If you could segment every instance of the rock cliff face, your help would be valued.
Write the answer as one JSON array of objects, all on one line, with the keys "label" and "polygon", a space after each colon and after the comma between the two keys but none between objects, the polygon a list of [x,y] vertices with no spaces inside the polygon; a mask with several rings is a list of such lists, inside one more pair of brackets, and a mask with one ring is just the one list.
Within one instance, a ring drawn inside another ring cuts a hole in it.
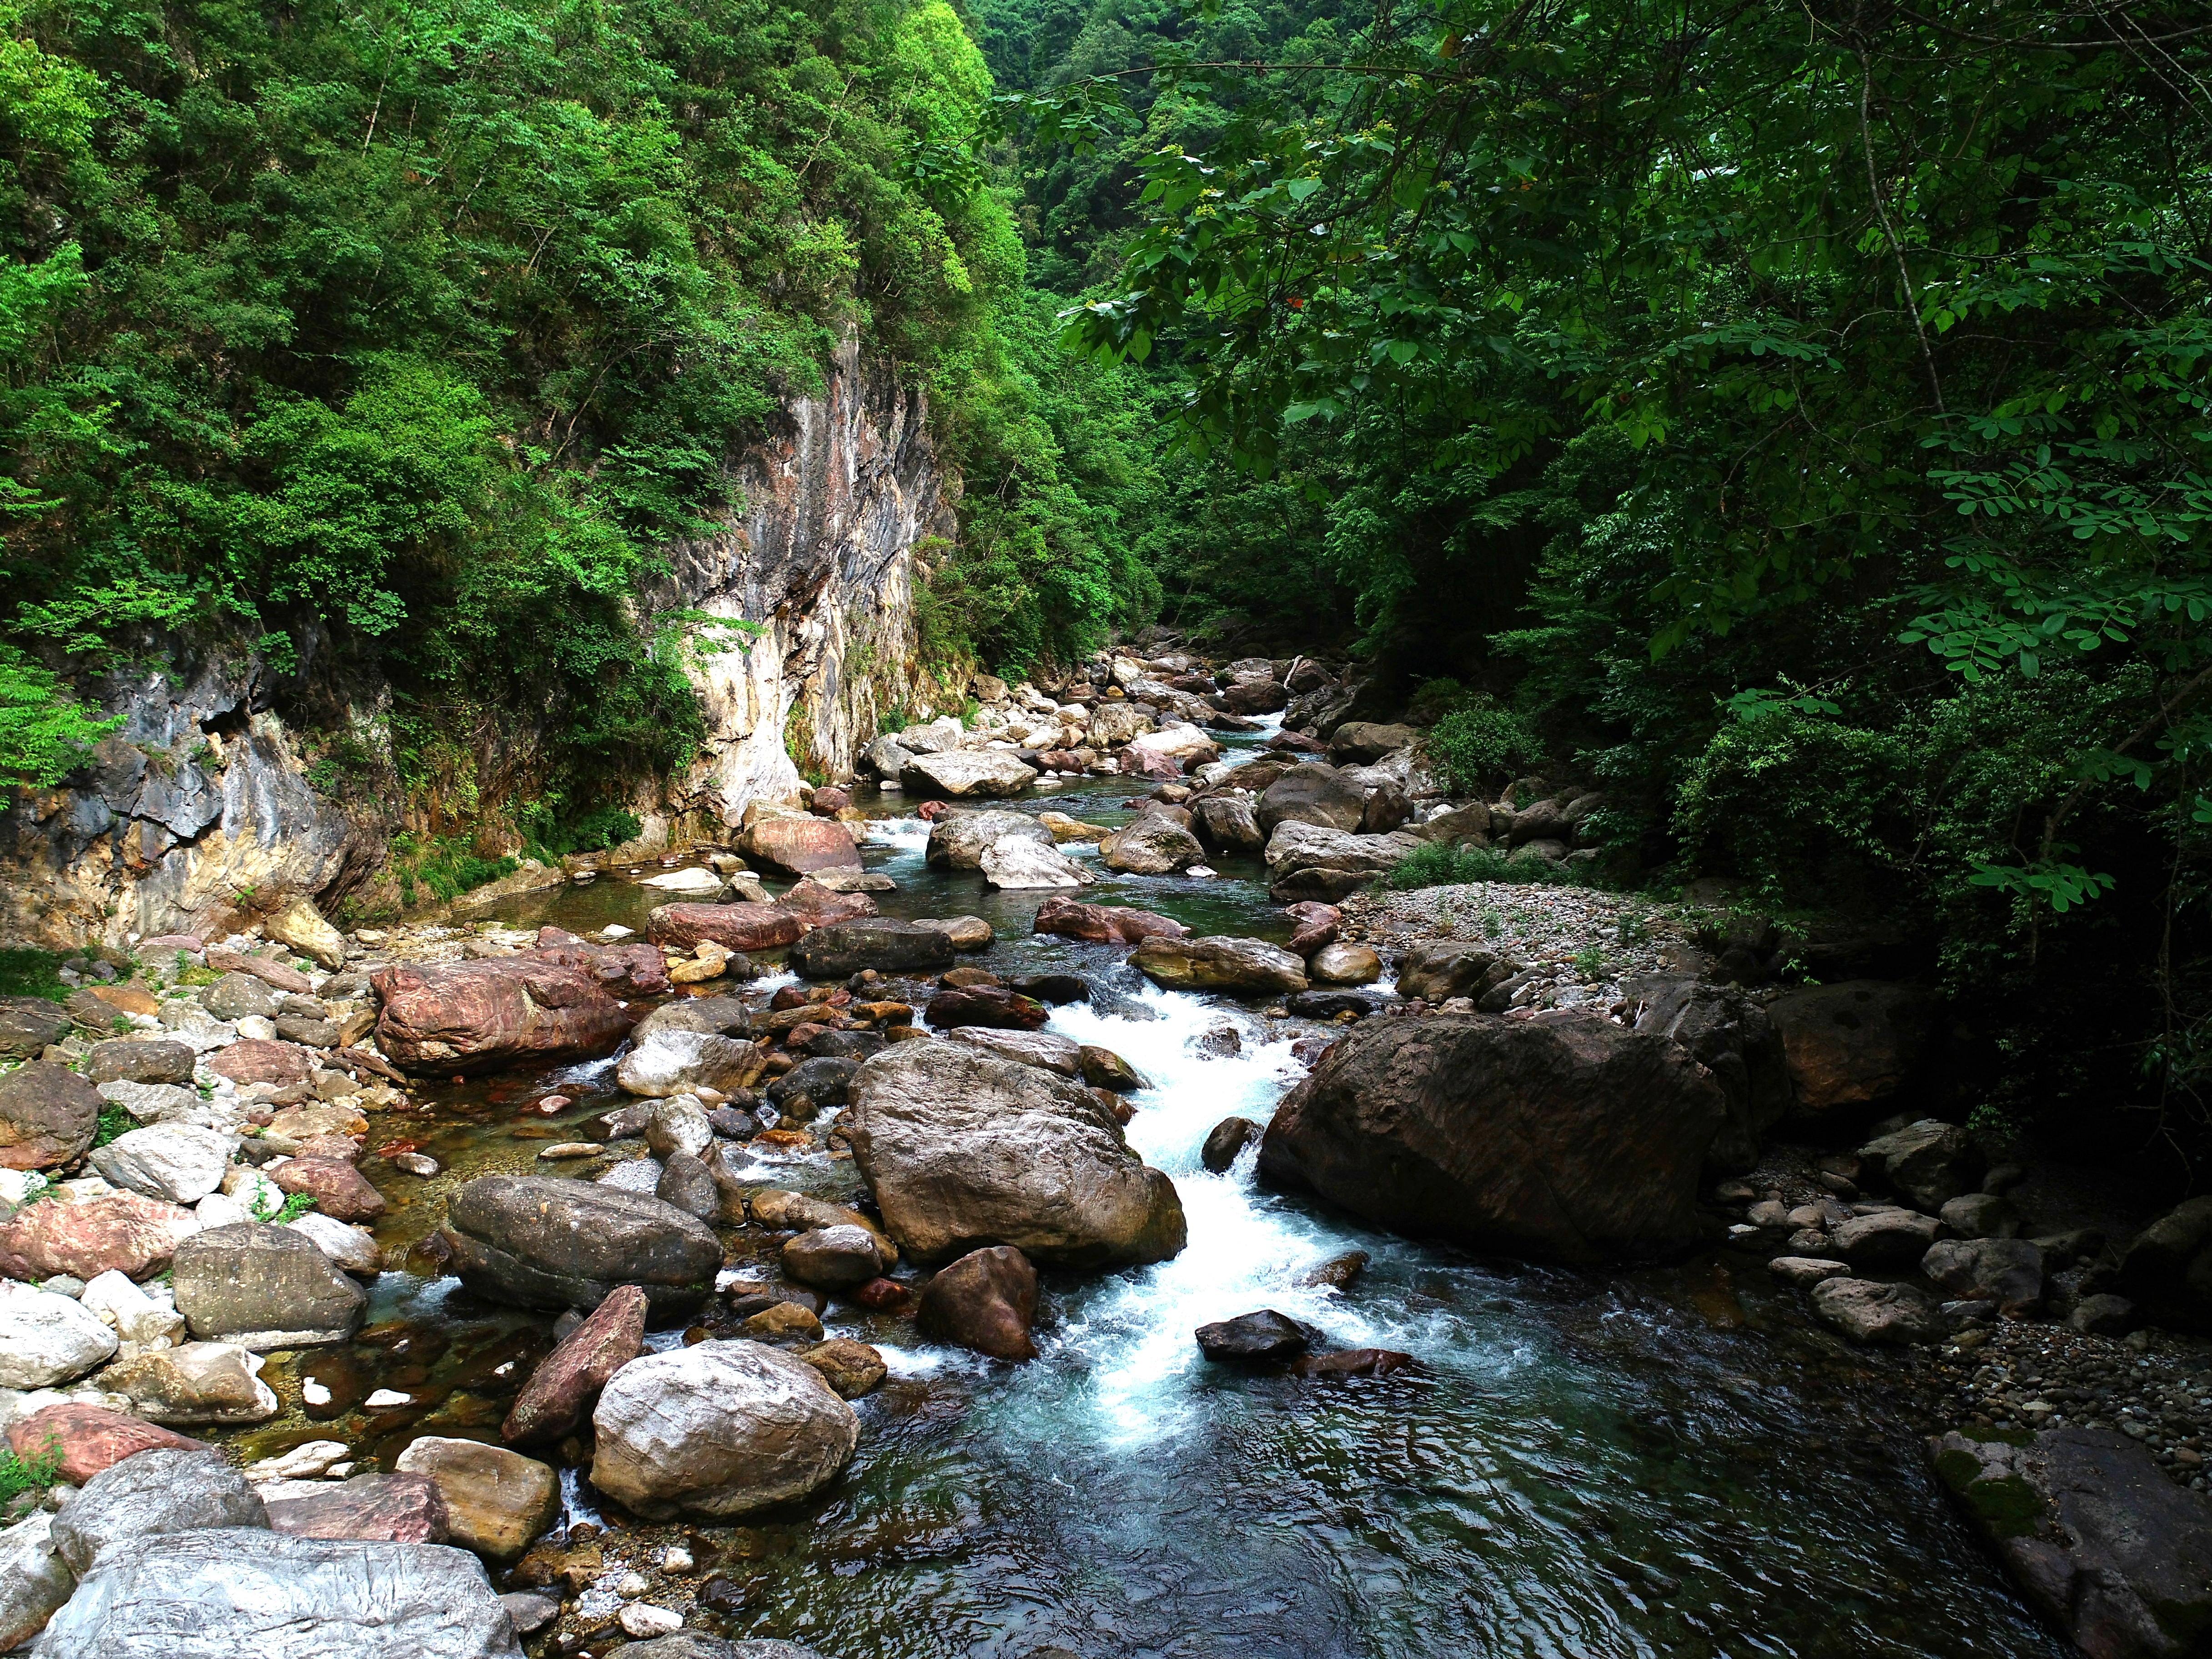
[{"label": "rock cliff face", "polygon": [[743,520],[716,537],[671,550],[672,582],[650,597],[656,610],[683,608],[762,625],[760,637],[703,658],[700,682],[709,742],[689,778],[670,781],[659,823],[648,813],[648,836],[684,816],[703,834],[736,819],[748,799],[784,798],[798,787],[803,766],[825,778],[846,779],[888,707],[913,703],[913,594],[919,543],[956,535],[957,480],[947,480],[928,435],[926,399],[883,367],[865,362],[849,343],[824,366],[823,395],[789,403],[780,430],[739,458],[734,471],[746,504]]},{"label": "rock cliff face", "polygon": [[[124,724],[65,787],[0,798],[0,944],[116,945],[170,931],[228,931],[278,897],[305,892],[329,903],[373,878],[400,818],[389,763],[388,692],[373,674],[327,669],[306,651],[297,675],[280,679],[246,644],[149,642],[149,665],[86,689]],[[635,801],[652,843],[686,832],[712,836],[738,818],[749,799],[789,796],[805,771],[845,779],[884,708],[915,702],[912,600],[919,544],[956,535],[957,480],[948,480],[928,436],[925,398],[848,343],[824,365],[822,395],[791,400],[769,438],[731,459],[745,508],[721,534],[670,549],[670,577],[638,599],[644,613],[690,611],[756,625],[758,634],[702,657],[696,672],[709,738],[689,775],[659,781]],[[301,684],[314,693],[289,726],[273,705],[299,705]],[[313,765],[334,749],[351,769]]]}]

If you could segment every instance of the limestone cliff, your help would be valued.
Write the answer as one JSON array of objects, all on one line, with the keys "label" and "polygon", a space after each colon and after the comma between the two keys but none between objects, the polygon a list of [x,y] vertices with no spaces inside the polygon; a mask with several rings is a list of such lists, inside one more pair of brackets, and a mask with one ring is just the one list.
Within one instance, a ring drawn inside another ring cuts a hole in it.
[{"label": "limestone cliff", "polygon": [[[312,649],[283,678],[241,641],[148,640],[143,665],[82,689],[125,723],[62,788],[17,793],[0,808],[0,944],[121,945],[161,932],[230,929],[289,894],[308,893],[331,905],[370,884],[405,817],[390,760],[389,693],[372,672],[332,668]],[[957,479],[948,479],[928,437],[924,398],[848,344],[824,365],[822,395],[790,400],[766,438],[730,459],[744,506],[720,533],[670,549],[668,578],[637,597],[641,617],[686,611],[747,623],[752,636],[700,659],[699,683],[708,741],[686,775],[643,783],[636,801],[648,842],[718,832],[754,799],[790,796],[805,772],[843,779],[886,708],[916,701],[912,599],[920,544],[953,535]],[[486,803],[493,841],[501,803]]]}]

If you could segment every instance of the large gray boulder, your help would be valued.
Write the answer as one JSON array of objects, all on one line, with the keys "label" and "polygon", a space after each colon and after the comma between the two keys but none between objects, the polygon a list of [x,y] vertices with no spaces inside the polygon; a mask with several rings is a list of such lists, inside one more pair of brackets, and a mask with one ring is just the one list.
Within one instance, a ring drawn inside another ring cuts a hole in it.
[{"label": "large gray boulder", "polygon": [[1194,836],[1171,817],[1161,813],[1146,811],[1100,843],[1102,862],[1109,869],[1127,873],[1166,874],[1204,862],[1205,849]]},{"label": "large gray boulder", "polygon": [[1993,1300],[2004,1317],[2018,1317],[2033,1313],[2043,1305],[2045,1282],[2044,1253],[2035,1243],[2018,1238],[1945,1239],[1931,1245],[1922,1260],[1922,1271],[1929,1279],[1960,1300]]},{"label": "large gray boulder", "polygon": [[188,1085],[193,1079],[196,1056],[189,1044],[168,1040],[112,1039],[94,1044],[84,1060],[82,1075],[96,1085],[118,1081],[143,1085]]},{"label": "large gray boulder", "polygon": [[1156,937],[1142,939],[1127,961],[1164,988],[1258,995],[1296,993],[1308,988],[1307,965],[1291,952],[1261,939],[1219,937],[1173,939]]},{"label": "large gray boulder", "polygon": [[656,1311],[681,1311],[695,1307],[710,1292],[721,1261],[721,1247],[713,1231],[689,1213],[655,1198],[594,1183],[546,1177],[485,1176],[470,1183],[449,1199],[447,1228],[440,1235],[452,1251],[451,1268],[471,1290],[494,1299],[526,1306],[595,1308],[620,1284],[634,1284],[642,1289]]},{"label": "large gray boulder", "polygon": [[1036,1261],[1081,1267],[1144,1263],[1171,1258],[1185,1243],[1186,1226],[1180,1200],[1169,1176],[1146,1165],[1128,1146],[1116,1120],[1088,1089],[1046,1070],[999,1057],[965,1043],[921,1039],[901,1043],[863,1064],[854,1087],[848,1127],[857,1167],[875,1195],[886,1230],[901,1246],[924,1261],[942,1261],[984,1245],[1012,1244]]},{"label": "large gray boulder", "polygon": [[11,1279],[0,1279],[0,1387],[23,1389],[40,1389],[75,1381],[114,1356],[119,1345],[115,1333],[74,1299]]},{"label": "large gray boulder", "polygon": [[684,998],[665,1005],[647,1015],[632,1031],[632,1042],[641,1043],[657,1031],[681,1030],[734,1037],[749,1036],[751,1022],[751,1011],[742,999],[730,995],[704,998]]},{"label": "large gray boulder", "polygon": [[955,870],[981,870],[983,854],[1007,838],[1027,840],[1047,848],[1057,845],[1050,830],[1036,818],[1024,813],[1000,810],[949,811],[933,823],[926,850],[926,860],[931,866]]},{"label": "large gray boulder", "polygon": [[181,1205],[193,1206],[219,1187],[238,1141],[234,1134],[182,1122],[166,1122],[130,1131],[92,1152],[90,1161],[101,1176],[113,1185]]},{"label": "large gray boulder", "polygon": [[1676,1044],[1581,1014],[1561,1010],[1524,1020],[1476,1014],[1359,1024],[1282,1101],[1264,1135],[1258,1167],[1267,1180],[1307,1188],[1388,1230],[1529,1258],[1587,1262],[1674,1254],[1701,1236],[1696,1202],[1700,1167],[1726,1113],[1719,1089]]},{"label": "large gray boulder", "polygon": [[0,997],[0,1060],[35,1060],[49,1046],[59,1042],[71,1027],[71,1018],[58,1004],[40,997]]},{"label": "large gray boulder", "polygon": [[230,1528],[178,1533],[103,1556],[64,1608],[51,1621],[37,1650],[40,1659],[520,1659],[511,1621],[475,1555],[446,1546],[317,1539]]},{"label": "large gray boulder", "polygon": [[309,1237],[287,1227],[239,1223],[198,1232],[178,1245],[172,1266],[175,1304],[195,1337],[261,1351],[346,1341],[360,1326],[367,1295]]},{"label": "large gray boulder", "polygon": [[915,794],[957,799],[1009,796],[1021,793],[1038,776],[1036,769],[1020,762],[1012,751],[999,750],[951,750],[935,754],[917,756],[902,769],[899,780],[904,790]]},{"label": "large gray boulder", "polygon": [[2144,1448],[2115,1431],[2069,1427],[2043,1430],[2026,1446],[1974,1440],[1954,1431],[1929,1442],[1936,1474],[1990,1545],[2027,1599],[2053,1620],[2082,1653],[2101,1659],[2175,1659],[2206,1652],[2206,1632],[2212,1628],[2212,1498],[2177,1486],[2160,1471]]},{"label": "large gray boulder", "polygon": [[1334,766],[1315,761],[1292,766],[1268,785],[1259,799],[1255,816],[1261,833],[1271,837],[1278,826],[1289,821],[1351,832],[1358,829],[1365,808],[1365,792]]},{"label": "large gray boulder", "polygon": [[1974,1189],[1983,1173],[1984,1161],[1963,1127],[1927,1118],[1869,1142],[1858,1149],[1864,1180],[1886,1182],[1922,1212],[1936,1214],[1948,1200]]},{"label": "large gray boulder", "polygon": [[718,1340],[642,1357],[614,1373],[594,1410],[593,1485],[640,1516],[656,1520],[683,1515],[717,1520],[732,1518],[806,1497],[836,1477],[851,1459],[859,1441],[859,1419],[812,1366],[777,1349],[750,1340]]},{"label": "large gray boulder", "polygon": [[1940,1308],[1929,1296],[1911,1286],[1841,1276],[1826,1277],[1814,1286],[1812,1296],[1815,1315],[1853,1340],[1869,1344],[1915,1345],[1936,1342],[1946,1334]]},{"label": "large gray boulder", "polygon": [[105,1550],[134,1555],[150,1537],[208,1528],[265,1528],[270,1523],[262,1498],[222,1453],[211,1449],[155,1449],[125,1459],[96,1474],[62,1504],[56,1516],[52,1535],[55,1550],[72,1571],[82,1577]]},{"label": "large gray boulder", "polygon": [[1265,852],[1271,896],[1284,903],[1310,900],[1335,904],[1389,871],[1425,842],[1405,831],[1364,835],[1290,819],[1272,830]]},{"label": "large gray boulder", "polygon": [[1728,1103],[1728,1119],[1708,1154],[1714,1168],[1734,1173],[1754,1167],[1765,1132],[1785,1113],[1790,1103],[1790,1085],[1782,1043],[1762,1007],[1735,988],[1718,987],[1688,975],[1656,975],[1623,981],[1624,994],[1644,1006],[1633,1029],[1663,1036],[1676,1042],[1713,1074]]},{"label": "large gray boulder", "polygon": [[1206,848],[1216,854],[1256,854],[1266,842],[1259,825],[1254,798],[1242,794],[1210,795],[1191,804],[1192,831]]},{"label": "large gray boulder", "polygon": [[58,1553],[51,1536],[52,1515],[40,1510],[0,1532],[0,1653],[11,1650],[38,1633],[68,1600],[76,1588],[76,1577]]},{"label": "large gray boulder", "polygon": [[1942,1040],[1942,999],[1923,987],[1872,981],[1848,981],[1788,991],[1767,1006],[1768,1013],[1783,1042],[1795,1096],[1792,1115],[1801,1119],[1876,1115],[1917,1091]]},{"label": "large gray boulder", "polygon": [[951,938],[944,929],[885,918],[868,918],[834,923],[816,929],[793,946],[787,957],[793,971],[810,979],[842,979],[870,969],[886,974],[924,974],[941,971],[952,966],[956,954]]}]

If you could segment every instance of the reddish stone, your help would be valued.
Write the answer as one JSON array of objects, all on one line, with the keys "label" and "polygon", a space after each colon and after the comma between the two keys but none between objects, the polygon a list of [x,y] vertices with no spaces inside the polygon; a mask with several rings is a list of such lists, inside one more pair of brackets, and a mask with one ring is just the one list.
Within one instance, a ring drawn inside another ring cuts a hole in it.
[{"label": "reddish stone", "polygon": [[941,989],[933,996],[924,1010],[925,1023],[940,1030],[964,1026],[1030,1030],[1042,1028],[1050,1012],[1041,1002],[1000,987],[976,986]]},{"label": "reddish stone", "polygon": [[103,1101],[94,1085],[64,1065],[34,1060],[0,1077],[0,1168],[40,1170],[69,1164],[87,1152],[96,1132]]},{"label": "reddish stone", "polygon": [[627,945],[597,946],[559,928],[546,927],[538,930],[537,955],[541,961],[586,969],[615,998],[665,994],[672,989],[659,950],[647,942]]},{"label": "reddish stone", "polygon": [[352,1164],[358,1161],[362,1149],[358,1142],[343,1133],[324,1133],[305,1140],[291,1156],[302,1159],[326,1159]]},{"label": "reddish stone", "polygon": [[374,974],[371,985],[383,1002],[376,1031],[380,1049],[403,1068],[449,1074],[493,1069],[525,1060],[595,1057],[613,1049],[640,1017],[623,1007],[586,967],[520,957],[432,965],[398,964]]},{"label": "reddish stone", "polygon": [[96,984],[85,988],[94,998],[120,1013],[148,1017],[159,1015],[161,1003],[145,987],[135,984]]},{"label": "reddish stone", "polygon": [[1260,747],[1273,751],[1322,755],[1328,753],[1326,744],[1302,732],[1284,729],[1265,741]]},{"label": "reddish stone", "polygon": [[1288,693],[1280,684],[1265,681],[1250,681],[1231,686],[1221,696],[1230,713],[1244,715],[1263,714],[1284,709],[1289,702]]},{"label": "reddish stone", "polygon": [[1121,774],[1161,781],[1175,781],[1182,775],[1180,762],[1172,757],[1135,741],[1121,750],[1116,761]]},{"label": "reddish stone", "polygon": [[1309,957],[1337,940],[1342,914],[1337,907],[1308,900],[1287,907],[1287,913],[1297,924],[1297,930],[1284,947],[1296,956]]},{"label": "reddish stone", "polygon": [[115,1268],[134,1279],[143,1279],[167,1265],[178,1244],[198,1230],[197,1219],[189,1209],[133,1193],[115,1193],[72,1203],[50,1200],[23,1207],[0,1231],[0,1276],[33,1281],[64,1273],[88,1281],[100,1273]]},{"label": "reddish stone", "polygon": [[81,1486],[94,1475],[139,1452],[158,1449],[202,1449],[206,1444],[125,1413],[86,1404],[65,1403],[50,1406],[17,1421],[7,1430],[6,1444],[20,1461],[32,1462],[58,1452],[58,1478],[69,1485]]},{"label": "reddish stone", "polygon": [[502,1438],[513,1443],[561,1438],[576,1428],[608,1378],[641,1352],[648,1300],[640,1286],[627,1285],[617,1287],[538,1366],[517,1397],[501,1428]]},{"label": "reddish stone", "polygon": [[1031,1331],[1037,1297],[1037,1274],[1024,1252],[1012,1246],[996,1246],[974,1251],[957,1260],[936,1274],[921,1292],[917,1309],[917,1325],[927,1334],[1004,1360],[1019,1363],[1036,1357]]},{"label": "reddish stone", "polygon": [[141,941],[134,948],[137,954],[148,959],[169,957],[179,951],[191,955],[200,955],[206,948],[204,941],[198,936],[183,933],[161,934]]},{"label": "reddish stone", "polygon": [[277,1188],[289,1194],[304,1193],[313,1197],[321,1212],[343,1222],[368,1221],[383,1213],[387,1206],[384,1198],[350,1163],[333,1158],[295,1157],[266,1171]]},{"label": "reddish stone", "polygon": [[295,994],[305,994],[312,993],[313,982],[307,975],[283,963],[213,945],[204,951],[206,967],[216,971],[243,973],[258,979],[276,989]]},{"label": "reddish stone", "polygon": [[380,1056],[356,1048],[344,1047],[335,1051],[335,1058],[341,1065],[354,1070],[365,1070],[395,1084],[403,1084],[407,1081],[405,1075]]},{"label": "reddish stone", "polygon": [[1373,1348],[1358,1348],[1317,1355],[1305,1355],[1291,1362],[1291,1371],[1302,1377],[1323,1378],[1389,1376],[1413,1364],[1412,1355],[1399,1352]]},{"label": "reddish stone", "polygon": [[799,915],[813,927],[878,915],[878,907],[867,893],[838,894],[810,879],[802,879],[777,902],[778,907]]},{"label": "reddish stone", "polygon": [[369,1474],[331,1485],[327,1490],[267,1503],[270,1529],[290,1535],[323,1539],[435,1544],[446,1543],[449,1534],[448,1511],[434,1481],[426,1475]]},{"label": "reddish stone", "polygon": [[280,1087],[307,1084],[312,1073],[309,1052],[295,1044],[269,1039],[245,1039],[213,1053],[206,1060],[210,1069],[243,1087],[253,1084],[274,1084]]},{"label": "reddish stone", "polygon": [[851,1299],[860,1305],[877,1311],[893,1311],[905,1307],[910,1300],[910,1293],[907,1286],[888,1278],[877,1278],[861,1285],[850,1292]]},{"label": "reddish stone", "polygon": [[1041,903],[1033,921],[1033,932],[1100,943],[1133,945],[1147,937],[1181,939],[1189,931],[1181,923],[1157,914],[1130,907],[1090,904],[1052,896]]},{"label": "reddish stone", "polygon": [[1053,750],[1041,752],[1038,758],[1040,766],[1045,770],[1065,773],[1079,773],[1086,769],[1085,757],[1077,751],[1066,750]]},{"label": "reddish stone", "polygon": [[916,806],[915,816],[924,822],[933,823],[944,816],[951,810],[951,803],[939,799],[925,800]]},{"label": "reddish stone", "polygon": [[757,862],[792,875],[802,875],[817,870],[859,866],[860,857],[851,834],[834,821],[810,817],[763,818],[745,831],[741,842],[742,851]]},{"label": "reddish stone", "polygon": [[648,916],[647,933],[653,944],[689,952],[703,940],[710,939],[733,951],[745,953],[781,947],[795,942],[811,926],[795,913],[769,904],[745,902],[726,904],[682,902],[657,907]]},{"label": "reddish stone", "polygon": [[823,787],[815,790],[810,803],[810,811],[818,816],[833,817],[840,811],[852,805],[852,797],[848,790],[836,787]]}]

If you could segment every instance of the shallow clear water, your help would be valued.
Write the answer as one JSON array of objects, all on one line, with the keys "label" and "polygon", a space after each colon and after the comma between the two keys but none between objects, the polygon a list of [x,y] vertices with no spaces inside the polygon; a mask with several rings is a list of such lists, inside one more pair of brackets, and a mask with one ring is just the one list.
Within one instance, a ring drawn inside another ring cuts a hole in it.
[{"label": "shallow clear water", "polygon": [[[1297,1022],[1268,1022],[1253,1007],[1156,991],[1102,949],[1028,934],[1039,894],[989,894],[979,878],[926,870],[923,828],[889,799],[866,857],[902,884],[878,901],[889,915],[984,915],[1000,936],[984,963],[1002,973],[1072,969],[1099,988],[1092,1006],[1057,1009],[1050,1029],[1119,1050],[1151,1079],[1127,1135],[1144,1158],[1175,1177],[1189,1222],[1189,1247],[1172,1262],[1120,1274],[1048,1276],[1040,1359],[1017,1368],[921,1344],[903,1319],[833,1310],[830,1328],[879,1346],[893,1376],[860,1407],[863,1445],[848,1476],[802,1510],[710,1533],[746,1600],[727,1634],[792,1637],[838,1659],[1016,1656],[1054,1644],[1082,1656],[2054,1656],[2069,1651],[2028,1616],[1933,1490],[1914,1434],[1888,1417],[1857,1356],[1802,1327],[1755,1264],[1713,1259],[1668,1269],[1592,1276],[1522,1268],[1387,1237],[1254,1184],[1249,1159],[1216,1176],[1197,1161],[1206,1130],[1231,1111],[1262,1121],[1300,1070],[1289,1052]],[[434,1340],[418,1404],[369,1423],[367,1437],[388,1455],[419,1432],[487,1432],[504,1407],[496,1366],[532,1363],[550,1322],[477,1304],[449,1282],[394,1273],[379,1285],[374,1317],[398,1322],[351,1352],[366,1385],[413,1371],[387,1345],[403,1329]],[[431,1091],[444,1116],[414,1139],[454,1166],[434,1183],[386,1180],[398,1206],[380,1236],[403,1248],[436,1222],[451,1184],[494,1169],[536,1170],[534,1134],[567,1137],[612,1100],[609,1064]],[[1327,1382],[1230,1373],[1200,1360],[1193,1327],[1261,1307],[1280,1309],[1344,1345],[1404,1349],[1420,1366],[1390,1377]],[[1083,896],[1158,908],[1205,931],[1286,936],[1250,865],[1224,865],[1218,882],[1110,878]],[[506,921],[637,927],[662,895],[613,876],[516,906]],[[763,1169],[762,1177],[840,1197],[857,1185],[851,1165],[818,1155]],[[1089,781],[1021,804],[1113,823],[1127,787]],[[1356,1249],[1373,1261],[1349,1293],[1295,1286],[1308,1268]],[[527,1112],[550,1084],[576,1103],[549,1124]],[[595,1514],[587,1485],[569,1474],[570,1518]],[[1226,1024],[1238,1051],[1217,1057],[1197,1040]]]}]

